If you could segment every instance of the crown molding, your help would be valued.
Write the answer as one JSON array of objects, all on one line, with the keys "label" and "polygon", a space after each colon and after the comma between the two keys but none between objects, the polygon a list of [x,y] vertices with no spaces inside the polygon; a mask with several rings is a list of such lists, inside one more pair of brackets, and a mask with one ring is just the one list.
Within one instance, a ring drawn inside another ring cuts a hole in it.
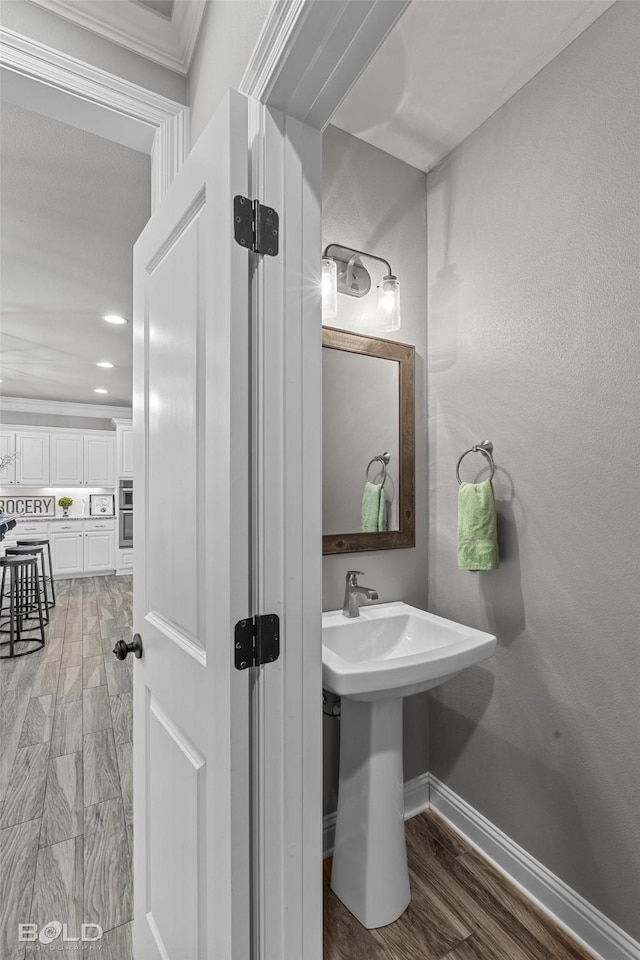
[{"label": "crown molding", "polygon": [[182,0],[174,4],[174,10],[170,20],[139,4],[125,2],[113,3],[108,0],[29,0],[46,10],[183,76],[187,76],[207,0]]},{"label": "crown molding", "polygon": [[2,396],[0,400],[0,414],[5,412],[41,414],[64,416],[75,416],[89,418],[109,419],[118,418],[127,419],[130,423],[133,411],[128,407],[59,401],[48,401]]},{"label": "crown molding", "polygon": [[152,159],[152,210],[157,205],[183,162],[189,149],[189,109],[185,106],[9,29],[0,27],[0,67],[10,72],[3,84],[3,98],[11,100],[8,91],[11,85],[13,101],[32,110],[149,153]]}]

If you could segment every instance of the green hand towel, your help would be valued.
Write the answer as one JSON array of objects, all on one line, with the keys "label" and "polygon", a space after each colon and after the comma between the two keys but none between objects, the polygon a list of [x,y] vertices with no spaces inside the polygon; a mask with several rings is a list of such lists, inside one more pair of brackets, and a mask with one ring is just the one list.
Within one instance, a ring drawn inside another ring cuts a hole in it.
[{"label": "green hand towel", "polygon": [[381,484],[376,484],[366,481],[363,494],[361,516],[361,532],[379,532],[386,529],[386,507],[383,489]]},{"label": "green hand towel", "polygon": [[497,569],[499,561],[498,550],[496,512],[493,487],[489,479],[477,484],[463,483],[459,487],[458,506],[458,567],[463,570],[484,571]]}]

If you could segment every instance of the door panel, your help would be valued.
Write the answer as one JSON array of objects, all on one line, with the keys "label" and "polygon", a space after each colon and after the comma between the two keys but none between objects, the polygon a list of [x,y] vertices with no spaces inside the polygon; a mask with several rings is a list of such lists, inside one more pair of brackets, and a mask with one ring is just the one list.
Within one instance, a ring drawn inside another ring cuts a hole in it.
[{"label": "door panel", "polygon": [[[205,396],[199,343],[205,340],[206,311],[199,309],[198,298],[203,295],[198,276],[204,238],[200,220],[204,198],[201,193],[189,212],[189,218],[181,222],[169,237],[162,256],[154,266],[148,297],[149,311],[154,321],[154,336],[148,340],[147,365],[150,384],[162,384],[162,395],[154,394],[148,415],[148,468],[153,480],[148,489],[148,542],[150,555],[181,559],[161,565],[148,580],[150,606],[156,617],[178,629],[185,642],[204,648],[206,644],[203,628],[205,595],[198,582],[203,560],[202,525],[200,521],[206,506],[203,500],[206,489],[204,436],[200,436],[201,414],[198,401]],[[180,523],[168,524],[166,518],[176,511],[180,513]],[[175,396],[180,402],[167,402]]]},{"label": "door panel", "polygon": [[234,622],[251,614],[249,577],[250,431],[249,279],[250,255],[233,241],[233,196],[248,193],[247,101],[230,92],[196,144],[137,243],[134,255],[134,442],[136,471],[134,623],[143,640],[144,656],[134,664],[134,870],[135,880],[134,935],[136,960],[247,960],[249,953],[249,674],[233,667]]}]

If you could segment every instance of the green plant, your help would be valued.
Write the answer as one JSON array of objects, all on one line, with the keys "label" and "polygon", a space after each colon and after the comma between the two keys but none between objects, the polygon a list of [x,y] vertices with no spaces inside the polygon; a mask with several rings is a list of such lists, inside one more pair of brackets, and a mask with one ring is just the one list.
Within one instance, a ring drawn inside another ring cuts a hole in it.
[{"label": "green plant", "polygon": [[68,509],[74,502],[72,498],[67,496],[62,496],[58,501],[58,506],[64,509]]}]

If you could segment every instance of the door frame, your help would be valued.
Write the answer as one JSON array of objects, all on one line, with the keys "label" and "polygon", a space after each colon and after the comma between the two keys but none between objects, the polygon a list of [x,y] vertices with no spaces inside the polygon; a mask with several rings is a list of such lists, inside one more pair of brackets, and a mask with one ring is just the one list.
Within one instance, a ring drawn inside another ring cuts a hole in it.
[{"label": "door frame", "polygon": [[[322,960],[321,578],[322,574],[321,503],[321,315],[319,261],[321,250],[322,130],[411,0],[275,0],[270,10],[238,89],[251,98],[249,147],[252,196],[276,208],[280,214],[281,250],[279,257],[254,257],[252,281],[254,456],[253,499],[253,613],[280,613],[283,651],[277,663],[252,671],[253,793],[257,801],[251,832],[256,881],[251,899],[255,933],[251,960]],[[152,161],[152,211],[163,196],[189,150],[189,109],[14,32],[0,28],[0,67],[10,69],[28,97],[34,97],[33,80],[44,84],[36,110],[93,132],[109,109],[111,138],[132,145],[125,137],[145,138]],[[269,562],[273,544],[282,564]],[[61,107],[60,94],[71,94]]]}]

